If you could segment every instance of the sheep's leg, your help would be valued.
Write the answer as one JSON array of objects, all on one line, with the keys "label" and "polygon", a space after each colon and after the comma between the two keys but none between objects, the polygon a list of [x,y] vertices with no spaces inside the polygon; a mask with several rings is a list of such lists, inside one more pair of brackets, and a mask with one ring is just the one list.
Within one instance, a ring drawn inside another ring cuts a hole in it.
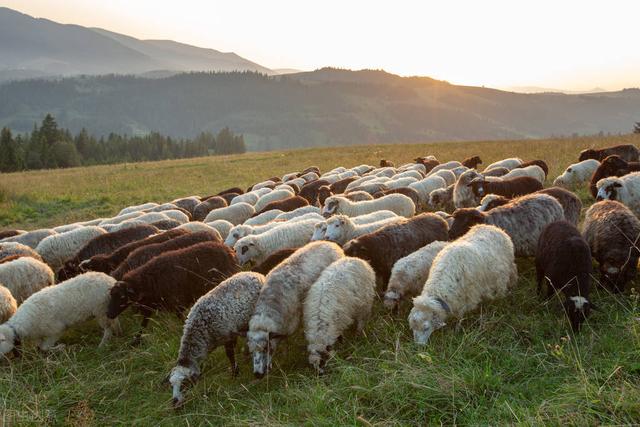
[{"label": "sheep's leg", "polygon": [[103,336],[100,342],[98,348],[102,347],[109,341],[113,334],[113,321],[111,321],[105,317],[101,317],[97,319],[99,324],[103,329]]},{"label": "sheep's leg", "polygon": [[131,343],[133,346],[137,346],[141,344],[142,338],[142,333],[144,329],[148,326],[149,321],[152,314],[153,313],[151,309],[143,307],[138,310],[143,315],[143,319],[141,325],[141,329],[135,336]]},{"label": "sheep's leg", "polygon": [[229,360],[231,367],[231,372],[233,377],[236,377],[239,373],[239,368],[236,361],[235,356],[235,347],[237,339],[235,337],[228,341],[224,343],[226,355]]}]

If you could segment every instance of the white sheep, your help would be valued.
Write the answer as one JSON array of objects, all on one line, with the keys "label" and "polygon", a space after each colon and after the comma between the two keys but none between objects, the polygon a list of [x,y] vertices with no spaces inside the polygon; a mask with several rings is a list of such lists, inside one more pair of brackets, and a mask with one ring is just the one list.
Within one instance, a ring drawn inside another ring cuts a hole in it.
[{"label": "white sheep", "polygon": [[248,192],[250,193],[241,194],[233,198],[229,204],[230,206],[239,203],[247,203],[251,205],[255,205],[258,200],[260,196],[255,192]]},{"label": "white sheep", "polygon": [[346,186],[345,191],[346,192],[358,187],[363,184],[367,182],[375,180],[377,177],[373,175],[371,176],[364,176],[357,179],[351,182]]},{"label": "white sheep", "polygon": [[331,196],[325,200],[325,204],[322,211],[324,216],[328,216],[336,214],[343,214],[350,217],[354,217],[371,213],[381,210],[388,210],[393,212],[400,216],[409,217],[415,215],[415,206],[412,200],[407,196],[400,194],[390,194],[377,199],[369,201],[353,202],[344,197],[338,196]]},{"label": "white sheep", "polygon": [[343,245],[349,241],[364,234],[373,232],[389,224],[403,220],[403,217],[397,216],[380,220],[376,222],[361,224],[355,224],[347,215],[336,215],[326,220],[326,229],[324,235],[324,239]]},{"label": "white sheep", "polygon": [[426,344],[433,331],[445,326],[445,321],[451,316],[461,317],[466,313],[476,308],[481,302],[493,300],[505,296],[507,292],[517,281],[517,269],[514,258],[514,248],[510,238],[505,232],[493,226],[477,225],[461,238],[442,249],[433,262],[428,279],[424,285],[421,295],[413,299],[413,307],[408,318],[415,342],[422,345]]},{"label": "white sheep", "polygon": [[11,292],[5,287],[0,284],[0,323],[4,323],[11,317],[14,315],[17,309],[17,303]]},{"label": "white sheep", "polygon": [[214,227],[203,222],[197,221],[191,221],[193,222],[188,222],[177,227],[174,229],[180,229],[185,230],[191,233],[199,232],[202,231],[206,231],[213,234],[218,236],[219,240],[222,241],[223,239],[221,233]]},{"label": "white sheep", "polygon": [[307,182],[315,181],[315,180],[319,179],[319,175],[312,171],[313,172],[309,172],[301,176],[300,178],[305,180]]},{"label": "white sheep", "polygon": [[434,190],[430,193],[427,205],[430,210],[444,209],[446,211],[452,211],[456,208],[453,203],[453,193],[455,188],[455,184],[449,186],[445,188],[441,188]]},{"label": "white sheep", "polygon": [[286,190],[283,189],[279,190],[275,190],[271,192],[260,197],[260,199],[256,202],[255,207],[255,211],[259,212],[266,206],[270,203],[276,201],[282,200],[294,196],[293,192]]},{"label": "white sheep", "polygon": [[449,186],[455,184],[457,177],[451,170],[443,169],[429,175],[430,176],[438,176],[445,180],[446,186]]},{"label": "white sheep", "polygon": [[535,165],[531,165],[523,168],[517,168],[513,169],[508,173],[501,177],[503,180],[518,177],[524,177],[522,176],[532,177],[539,181],[540,183],[544,184],[546,177],[544,170],[539,166]]},{"label": "white sheep", "polygon": [[68,224],[55,227],[52,229],[57,233],[63,233],[69,231],[75,230],[83,227],[82,225],[75,223],[73,224]]},{"label": "white sheep", "polygon": [[328,242],[313,242],[299,249],[279,264],[267,275],[265,283],[258,299],[254,313],[249,323],[249,330],[247,334],[247,341],[249,349],[253,355],[254,374],[259,377],[263,376],[269,371],[273,354],[280,340],[294,333],[298,328],[302,315],[303,304],[308,290],[321,274],[325,268],[344,256],[342,249],[334,243]]},{"label": "white sheep", "polygon": [[306,181],[302,178],[296,178],[294,179],[289,181],[286,183],[290,185],[293,184],[301,188],[306,184]]},{"label": "white sheep", "polygon": [[273,219],[278,220],[283,220],[285,221],[311,213],[314,213],[320,215],[321,211],[319,207],[313,206],[303,206],[292,211],[280,213]]},{"label": "white sheep", "polygon": [[310,240],[313,241],[324,240],[327,228],[327,224],[326,221],[322,221],[315,224],[314,231]]},{"label": "white sheep", "polygon": [[288,191],[292,194],[295,194],[294,188],[287,184],[280,184],[274,188],[274,191],[279,190],[283,190]]},{"label": "white sheep", "polygon": [[286,213],[277,209],[273,209],[268,211],[261,213],[245,221],[243,224],[248,225],[256,226],[257,225],[263,225],[275,220],[275,218],[281,214]]},{"label": "white sheep", "polygon": [[409,188],[412,188],[418,192],[419,202],[420,206],[420,210],[423,211],[427,209],[428,205],[429,194],[434,190],[447,187],[445,180],[439,176],[430,176],[420,181],[409,185]]},{"label": "white sheep", "polygon": [[110,225],[114,225],[119,224],[127,220],[134,219],[144,215],[144,212],[140,211],[133,211],[110,218],[105,219],[98,224],[98,226]]},{"label": "white sheep", "polygon": [[442,163],[434,167],[427,175],[427,176],[431,176],[437,173],[438,171],[443,170],[451,170],[461,166],[463,165],[458,161],[448,161],[450,162]]},{"label": "white sheep", "polygon": [[392,177],[392,179],[396,180],[401,178],[410,177],[417,179],[415,180],[420,180],[424,178],[424,175],[417,170],[409,169],[411,170],[406,170],[403,172],[398,173]]},{"label": "white sheep", "polygon": [[[370,171],[373,167],[369,165],[363,164],[358,166],[354,167],[349,171],[346,171],[342,174],[346,174],[350,172],[353,172],[358,175],[361,175]],[[340,179],[344,179],[351,176],[355,176],[353,175],[348,175],[350,176],[345,176],[340,178]]]},{"label": "white sheep", "polygon": [[37,230],[31,231],[15,236],[10,237],[0,240],[0,243],[10,242],[19,243],[27,246],[33,249],[35,249],[40,242],[45,238],[58,233],[51,229],[39,229]]},{"label": "white sheep", "polygon": [[553,181],[553,185],[565,188],[570,190],[574,190],[586,183],[589,183],[593,174],[600,165],[600,162],[594,159],[589,159],[581,162],[572,164],[560,175]]},{"label": "white sheep", "polygon": [[136,221],[145,222],[143,223],[151,224],[155,222],[164,221],[170,219],[170,218],[163,213],[159,212],[149,212],[135,218]]},{"label": "white sheep", "polygon": [[396,179],[395,177],[391,180],[384,183],[384,184],[387,189],[395,189],[404,187],[408,187],[409,185],[419,181],[422,178],[408,177],[404,177]]},{"label": "white sheep", "polygon": [[319,221],[311,219],[302,221],[292,222],[286,222],[281,226],[277,227],[258,235],[249,235],[242,238],[237,241],[234,246],[238,261],[242,265],[250,263],[257,265],[261,264],[267,257],[281,249],[300,247],[309,242],[313,234],[315,226]]},{"label": "white sheep", "polygon": [[516,168],[522,164],[523,160],[519,158],[508,158],[493,163],[487,166],[484,170],[485,172],[498,167],[503,167],[507,169],[512,170]]},{"label": "white sheep", "polygon": [[9,289],[16,300],[19,305],[31,295],[46,287],[53,285],[55,281],[54,273],[48,265],[36,259],[29,257],[23,257],[4,263],[0,264],[0,283]]},{"label": "white sheep", "polygon": [[410,164],[404,165],[403,166],[399,168],[399,170],[406,171],[412,170],[420,172],[423,177],[426,175],[426,166],[422,164],[414,163]]},{"label": "white sheep", "polygon": [[207,223],[222,219],[226,220],[235,225],[243,223],[254,215],[256,211],[252,205],[242,202],[240,203],[226,207],[212,210],[206,215],[204,222]]},{"label": "white sheep", "polygon": [[0,326],[0,355],[7,354],[23,341],[36,341],[40,349],[45,351],[64,346],[54,346],[68,327],[84,321],[94,316],[104,331],[100,346],[104,345],[119,328],[118,320],[111,320],[107,318],[107,308],[110,297],[110,290],[117,280],[103,273],[89,272],[75,277],[57,285],[45,288],[29,297],[9,320]]},{"label": "white sheep", "polygon": [[271,180],[265,180],[267,181],[260,182],[256,184],[252,187],[252,191],[255,190],[259,190],[264,188],[268,188],[270,186],[275,186],[277,183]]},{"label": "white sheep", "polygon": [[14,242],[5,242],[0,244],[0,260],[6,259],[6,258],[14,256],[25,257],[31,257],[36,259],[42,262],[42,258],[35,250],[28,246],[20,243]]},{"label": "white sheep", "polygon": [[375,294],[376,279],[375,273],[369,264],[361,259],[350,257],[344,257],[329,265],[309,289],[303,307],[305,337],[306,337],[309,363],[320,373],[324,373],[324,366],[337,340],[342,336],[349,326],[355,324],[356,332],[361,332],[370,316]]},{"label": "white sheep", "polygon": [[121,216],[133,212],[141,211],[155,207],[159,205],[158,203],[150,202],[149,203],[145,203],[140,205],[131,206],[123,209],[119,212],[117,216]]},{"label": "white sheep", "polygon": [[226,239],[231,229],[234,225],[228,221],[224,220],[216,220],[211,222],[205,223],[218,231],[222,239]]},{"label": "white sheep", "polygon": [[421,293],[424,285],[428,278],[430,269],[435,258],[448,243],[443,241],[435,241],[429,244],[405,257],[400,259],[394,264],[384,297],[384,305],[389,309],[397,309],[402,300],[415,297]]},{"label": "white sheep", "polygon": [[456,180],[465,172],[471,169],[465,166],[460,166],[453,169],[451,169],[451,172],[455,174]]},{"label": "white sheep", "polygon": [[640,172],[635,172],[619,177],[610,177],[599,180],[596,185],[597,189],[597,200],[615,200],[627,206],[635,215],[640,217]]},{"label": "white sheep", "polygon": [[73,258],[80,249],[93,238],[106,233],[105,229],[95,226],[90,226],[50,236],[42,240],[36,248],[36,252],[38,252],[45,263],[49,265],[55,273],[63,266],[65,262]]},{"label": "white sheep", "polygon": [[470,186],[471,181],[481,176],[483,176],[474,169],[470,169],[461,175],[456,182],[453,192],[453,203],[456,208],[468,208],[477,206],[479,202],[479,198],[474,193]]},{"label": "white sheep", "polygon": [[280,178],[283,180],[281,181],[286,183],[286,182],[296,178],[298,177],[299,172],[293,172],[285,174]]},{"label": "white sheep", "polygon": [[[179,210],[175,209],[168,209],[170,210],[166,210],[159,212],[161,213],[170,219],[177,221],[182,224],[188,223],[190,220],[189,216],[183,212]],[[158,222],[156,221],[152,221],[149,223]],[[140,220],[142,219],[138,218],[136,219]]]}]

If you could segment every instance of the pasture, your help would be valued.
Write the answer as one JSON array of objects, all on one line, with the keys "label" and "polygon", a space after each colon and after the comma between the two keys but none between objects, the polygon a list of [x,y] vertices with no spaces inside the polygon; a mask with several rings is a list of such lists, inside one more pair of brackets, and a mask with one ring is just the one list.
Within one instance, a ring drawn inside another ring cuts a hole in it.
[{"label": "pasture", "polygon": [[[434,333],[426,347],[415,346],[406,319],[410,306],[404,306],[397,317],[386,312],[379,300],[363,335],[347,335],[328,365],[328,375],[318,377],[308,365],[304,338],[301,332],[280,345],[271,374],[260,381],[252,377],[250,356],[240,355],[240,376],[231,378],[222,348],[209,355],[199,383],[188,391],[184,409],[173,411],[169,386],[161,383],[175,362],[182,329],[181,321],[169,314],[154,316],[140,346],[129,345],[141,319],[127,311],[123,319],[124,335],[114,338],[105,348],[97,349],[101,331],[94,321],[72,329],[61,340],[67,348],[46,355],[26,346],[21,359],[0,362],[0,425],[299,425],[335,425],[512,424],[555,425],[640,424],[640,299],[637,280],[631,294],[613,295],[597,285],[593,300],[599,307],[577,336],[571,333],[558,300],[542,301],[535,293],[535,271],[532,260],[518,259],[519,279],[516,289],[503,300],[490,304]],[[263,153],[8,174],[0,174],[0,227],[31,229],[114,215],[124,206],[150,201],[165,202],[181,196],[212,194],[232,186],[245,187],[257,181],[317,164],[323,172],[336,166],[377,165],[381,157],[402,164],[417,156],[433,154],[442,162],[479,154],[485,165],[502,158],[544,159],[551,168],[547,185],[586,148],[626,143],[640,144],[640,134],[613,137],[510,141],[359,146]],[[585,188],[578,192],[586,208],[592,203]]]}]

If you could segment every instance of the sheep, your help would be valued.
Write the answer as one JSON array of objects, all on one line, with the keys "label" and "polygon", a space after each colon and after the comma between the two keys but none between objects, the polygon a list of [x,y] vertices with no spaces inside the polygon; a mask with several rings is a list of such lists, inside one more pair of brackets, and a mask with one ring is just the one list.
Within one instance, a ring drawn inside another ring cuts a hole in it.
[{"label": "sheep", "polygon": [[391,194],[371,201],[353,202],[344,197],[336,196],[329,197],[325,202],[322,213],[326,217],[336,214],[343,214],[352,217],[366,214],[381,210],[388,210],[393,212],[400,216],[410,217],[415,214],[415,206],[411,199],[401,194]]},{"label": "sheep", "polygon": [[271,180],[268,180],[257,183],[250,187],[250,191],[258,190],[271,187],[271,188],[275,187],[276,183],[276,181]]},{"label": "sheep", "polygon": [[591,250],[591,254],[598,263],[601,281],[606,286],[614,292],[622,292],[628,282],[634,279],[636,275],[638,261],[640,257],[639,243],[640,237],[640,221],[628,207],[616,201],[604,200],[594,204],[587,210],[583,226],[583,234]]},{"label": "sheep", "polygon": [[508,235],[497,227],[486,225],[477,225],[459,240],[448,245],[436,256],[421,294],[413,299],[413,307],[408,317],[408,321],[413,333],[415,342],[420,345],[425,345],[434,330],[444,327],[449,316],[461,317],[466,313],[474,309],[482,302],[504,297],[517,281],[517,269],[514,258],[514,247]]},{"label": "sheep", "polygon": [[140,221],[145,223],[150,224],[154,222],[163,221],[169,219],[173,219],[181,223],[187,222],[189,220],[181,221],[177,220],[174,218],[169,218],[163,211],[162,213],[158,212],[149,212],[135,218],[136,221]]},{"label": "sheep", "polygon": [[462,164],[458,161],[450,161],[448,162],[439,164],[432,169],[430,171],[427,175],[428,176],[434,175],[437,172],[441,170],[449,170],[462,166]]},{"label": "sheep", "polygon": [[90,272],[75,277],[57,285],[48,287],[34,294],[21,304],[14,315],[6,322],[0,326],[0,355],[4,355],[19,348],[22,342],[32,340],[36,342],[41,350],[46,351],[65,347],[61,345],[56,346],[57,341],[68,327],[85,321],[90,318],[95,318],[103,329],[103,335],[99,347],[104,346],[108,341],[114,332],[119,332],[120,328],[117,321],[109,320],[106,315],[109,298],[109,292],[115,283],[114,279],[103,273]]},{"label": "sheep", "polygon": [[42,261],[42,258],[35,250],[28,246],[20,243],[14,242],[7,242],[3,243],[0,243],[0,260],[14,255],[22,257],[30,257]]},{"label": "sheep", "polygon": [[591,306],[589,299],[589,293],[591,284],[592,260],[589,246],[574,224],[564,221],[558,221],[547,225],[540,235],[535,259],[538,293],[542,295],[543,282],[548,282],[547,298],[553,295],[553,292],[561,292],[565,297],[563,304],[564,309],[574,331],[579,331],[582,322],[586,320],[589,314]]},{"label": "sheep", "polygon": [[233,198],[229,204],[229,206],[232,206],[239,203],[247,203],[253,206],[255,205],[255,204],[258,200],[260,196],[256,193],[254,192],[250,192],[248,193],[242,194]]},{"label": "sheep", "polygon": [[418,171],[414,170],[406,170],[406,171],[398,173],[391,178],[395,180],[402,178],[415,178],[416,180],[420,180],[424,178],[424,175]]},{"label": "sheep", "polygon": [[530,161],[524,162],[522,164],[516,167],[516,169],[521,168],[526,168],[534,165],[539,167],[543,170],[545,179],[548,175],[549,170],[548,166],[546,162],[542,160],[534,160]]},{"label": "sheep", "polygon": [[624,144],[615,146],[607,147],[603,149],[591,149],[583,150],[580,154],[579,161],[583,161],[589,159],[594,159],[600,161],[611,155],[617,155],[624,160],[628,162],[636,162],[640,161],[640,150],[632,144]]},{"label": "sheep", "polygon": [[394,189],[406,187],[411,184],[420,180],[413,177],[393,178],[393,179],[384,183],[386,189]]},{"label": "sheep", "polygon": [[[142,328],[146,327],[154,310],[174,311],[178,314],[190,306],[200,297],[215,287],[223,280],[240,271],[232,250],[219,242],[208,241],[160,254],[138,268],[127,273],[113,287],[110,292],[110,298],[107,309],[107,317],[113,320],[132,304],[143,315]],[[135,340],[139,340],[139,333]]]},{"label": "sheep", "polygon": [[[342,191],[343,192],[349,191],[354,189],[362,185],[367,182],[373,182],[378,178],[374,175],[368,175],[353,180],[346,185]],[[330,185],[330,189],[332,193],[334,192],[339,195],[338,189],[331,186]]]},{"label": "sheep", "polygon": [[54,227],[53,230],[57,233],[62,233],[78,229],[83,227],[82,225],[78,224],[66,224],[68,225],[57,226],[59,227]]},{"label": "sheep", "polygon": [[302,221],[289,222],[258,235],[249,235],[240,239],[235,243],[234,247],[238,260],[241,265],[250,264],[260,264],[271,254],[281,249],[295,247],[300,247],[309,242],[314,232],[315,224],[320,221],[311,219]]},{"label": "sheep", "polygon": [[[519,176],[521,177],[508,178],[498,181],[487,181],[483,177],[473,179],[470,184],[471,189],[476,198],[481,198],[488,194],[494,194],[508,198],[512,198],[536,192],[543,188],[542,184],[535,178],[528,176]],[[515,169],[519,171],[524,169]]]},{"label": "sheep", "polygon": [[[553,187],[541,190],[540,190],[532,194],[546,194],[555,198],[563,208],[565,220],[577,226],[582,208],[582,203],[579,197],[573,193],[563,188],[557,187]],[[489,194],[482,199],[481,204],[478,208],[478,210],[486,212],[496,207],[509,203],[510,199],[493,194]]]},{"label": "sheep", "polygon": [[36,248],[36,252],[38,252],[45,263],[51,267],[53,271],[57,271],[63,266],[65,262],[73,258],[78,252],[85,245],[92,239],[107,232],[103,229],[96,226],[89,226],[63,233],[50,236],[42,240]]},{"label": "sheep", "polygon": [[193,208],[193,219],[197,221],[202,221],[207,215],[211,210],[227,207],[228,205],[225,199],[219,196],[215,196],[210,198],[205,201],[201,202]]},{"label": "sheep", "polygon": [[298,248],[285,248],[278,251],[272,254],[268,257],[259,265],[251,269],[251,271],[265,275],[266,275],[274,268],[294,253]]},{"label": "sheep", "polygon": [[271,192],[260,197],[260,199],[256,202],[255,207],[256,212],[260,212],[266,206],[271,202],[285,199],[294,196],[293,192],[286,190],[282,189],[280,190],[275,190]]},{"label": "sheep", "polygon": [[264,206],[258,213],[262,213],[271,210],[278,210],[284,212],[289,212],[302,207],[310,205],[305,198],[298,196],[287,197],[287,198],[271,202]]},{"label": "sheep", "polygon": [[152,208],[159,205],[158,203],[150,202],[139,205],[132,206],[122,209],[116,216],[120,216],[135,212],[141,211],[147,209]]},{"label": "sheep", "polygon": [[17,303],[11,292],[4,286],[0,285],[0,324],[5,323],[11,317],[14,315],[17,309]]},{"label": "sheep", "polygon": [[254,215],[256,211],[252,205],[241,202],[227,207],[213,210],[209,212],[205,218],[204,222],[207,223],[222,219],[226,220],[235,225],[243,223]]},{"label": "sheep", "polygon": [[364,191],[351,191],[348,193],[343,195],[345,196],[342,196],[353,202],[368,201],[375,199],[372,195]]},{"label": "sheep", "polygon": [[348,241],[358,237],[359,236],[375,231],[389,224],[396,222],[401,221],[402,217],[397,216],[370,223],[360,224],[355,224],[348,216],[342,215],[336,215],[326,220],[326,228],[323,239],[332,241],[340,245],[344,245]]},{"label": "sheep", "polygon": [[222,239],[226,239],[230,231],[233,226],[233,224],[228,221],[224,220],[216,220],[211,222],[205,223],[218,231]]},{"label": "sheep", "polygon": [[384,303],[385,307],[391,310],[397,310],[402,300],[415,297],[421,293],[424,284],[428,279],[430,269],[435,258],[448,243],[444,241],[435,241],[400,259],[395,263],[391,272],[388,285],[384,297]]},{"label": "sheep", "polygon": [[316,214],[320,216],[321,209],[315,206],[304,206],[299,208],[298,208],[288,212],[284,212],[277,215],[274,219],[276,221],[286,221],[308,215],[309,214]]},{"label": "sheep", "polygon": [[427,205],[430,210],[436,210],[440,209],[451,212],[455,209],[453,202],[453,195],[455,184],[447,187],[434,190],[430,193]]},{"label": "sheep", "polygon": [[355,325],[356,331],[361,332],[370,316],[375,294],[376,279],[374,271],[366,262],[357,258],[345,257],[339,259],[328,266],[310,287],[303,305],[304,331],[307,342],[308,359],[309,363],[317,371],[322,374],[327,360],[336,342],[344,333],[350,325]]},{"label": "sheep", "polygon": [[251,226],[259,225],[263,225],[272,221],[279,215],[284,213],[283,211],[275,210],[269,210],[271,211],[264,212],[255,216],[254,216],[247,220],[242,223],[245,225],[253,225]]},{"label": "sheep", "polygon": [[512,170],[517,167],[521,165],[523,163],[522,159],[518,158],[507,158],[509,159],[504,159],[493,163],[487,166],[484,170],[484,171],[488,171],[494,168],[500,167],[504,167],[510,170]]},{"label": "sheep", "polygon": [[632,172],[636,172],[640,171],[640,162],[628,162],[615,155],[611,155],[604,159],[595,171],[594,171],[590,181],[590,187],[589,187],[592,197],[596,198],[597,194],[597,182],[602,179],[612,176],[620,177],[628,174]]},{"label": "sheep", "polygon": [[192,215],[194,214],[194,211],[197,205],[203,201],[201,199],[195,196],[188,196],[190,197],[185,197],[177,199],[172,200],[170,203],[178,207],[187,211]]},{"label": "sheep", "polygon": [[110,273],[114,270],[135,250],[144,246],[151,245],[164,242],[182,235],[188,234],[186,230],[182,229],[174,229],[126,244],[113,252],[109,254],[104,254],[96,255],[87,260],[81,262],[79,266],[82,271],[94,271]]},{"label": "sheep", "polygon": [[636,216],[640,216],[640,172],[635,172],[621,177],[609,177],[598,181],[597,186],[598,190],[596,200],[616,200],[627,206]]},{"label": "sheep", "polygon": [[40,242],[45,238],[58,233],[50,229],[40,229],[31,231],[15,236],[3,239],[0,243],[10,242],[19,243],[27,246],[33,249],[35,249]]},{"label": "sheep", "polygon": [[212,233],[217,235],[217,240],[221,241],[224,240],[220,234],[217,229],[205,223],[198,221],[193,221],[181,225],[175,228],[179,230],[184,230],[190,233],[204,231]]},{"label": "sheep", "polygon": [[173,407],[179,407],[184,403],[184,397],[181,390],[184,381],[195,383],[200,375],[200,364],[206,357],[208,353],[223,345],[231,366],[232,375],[236,376],[239,371],[235,358],[235,346],[238,336],[246,333],[249,321],[252,315],[261,290],[265,282],[265,277],[261,274],[250,272],[241,272],[225,280],[216,287],[198,299],[189,312],[185,322],[176,365],[169,374],[169,382],[172,386],[173,396]]},{"label": "sheep", "polygon": [[396,172],[395,168],[391,167],[382,167],[384,168],[375,169],[367,173],[367,175],[374,175],[377,177],[384,177],[389,178],[395,174]]},{"label": "sheep", "polygon": [[27,257],[22,257],[11,261],[0,264],[0,283],[9,289],[19,305],[34,293],[42,289],[55,283],[54,271],[46,264],[33,258]]},{"label": "sheep", "polygon": [[571,190],[575,189],[579,186],[589,181],[593,174],[600,165],[599,161],[592,159],[587,160],[572,164],[560,175],[553,181],[553,185],[565,188]]},{"label": "sheep", "polygon": [[6,230],[0,231],[0,242],[7,238],[18,236],[27,232],[23,230],[9,229],[10,230]]},{"label": "sheep", "polygon": [[496,167],[489,170],[486,170],[482,172],[482,176],[487,177],[502,177],[510,172],[510,170],[504,167]]},{"label": "sheep", "polygon": [[137,218],[145,214],[143,211],[133,211],[135,212],[124,213],[126,214],[119,215],[115,217],[102,220],[97,226],[114,225],[119,224],[127,220]]},{"label": "sheep", "polygon": [[358,166],[351,168],[351,170],[345,172],[353,172],[357,174],[357,175],[361,175],[368,172],[373,169],[373,167],[369,165],[363,164]]},{"label": "sheep", "polygon": [[217,196],[223,196],[227,194],[234,193],[239,194],[243,194],[243,190],[239,187],[232,187],[227,189],[226,189],[217,193]]},{"label": "sheep", "polygon": [[415,160],[417,164],[423,167],[423,171],[426,175],[427,174],[440,164],[438,160],[432,159],[427,159],[417,158]]},{"label": "sheep", "polygon": [[379,163],[380,167],[395,167],[395,166],[394,162],[385,159],[381,159]]},{"label": "sheep", "polygon": [[351,176],[343,179],[341,179],[329,185],[330,191],[335,194],[341,194],[345,192],[347,188],[347,186],[358,179],[360,179],[355,176]]},{"label": "sheep", "polygon": [[453,194],[453,203],[456,208],[467,208],[475,206],[478,204],[477,196],[473,192],[470,186],[471,182],[475,179],[483,176],[475,170],[471,169],[463,173],[458,179],[454,187]]},{"label": "sheep", "polygon": [[310,240],[311,241],[324,240],[327,228],[327,224],[326,221],[322,221],[315,224],[314,231]]},{"label": "sheep", "polygon": [[[164,221],[171,221],[171,227],[180,225],[180,223],[176,221],[170,220],[157,221],[151,224],[147,224],[146,222],[135,220],[137,219],[130,219],[132,220],[127,220],[115,225],[108,224],[101,227],[108,233],[112,233],[127,229],[133,228],[141,226],[150,226],[153,224],[159,224],[164,226]],[[156,230],[159,230],[160,228],[153,225]]]},{"label": "sheep", "polygon": [[274,188],[274,191],[279,190],[283,190],[288,191],[294,195],[296,195],[299,193],[300,189],[301,188],[294,184],[288,185],[290,184],[280,184]]},{"label": "sheep", "polygon": [[482,164],[482,161],[480,157],[476,155],[476,156],[471,157],[466,159],[461,162],[463,166],[464,166],[471,169],[477,169],[477,165]]},{"label": "sheep", "polygon": [[260,378],[267,374],[271,367],[272,357],[280,340],[294,333],[297,329],[301,319],[303,304],[308,290],[321,274],[325,268],[344,256],[342,249],[334,243],[328,242],[312,242],[299,249],[295,253],[275,267],[268,275],[257,302],[254,313],[249,323],[249,330],[247,334],[247,343],[250,351],[253,355],[253,370],[256,377]]},{"label": "sheep", "polygon": [[502,229],[511,237],[517,256],[527,257],[535,255],[539,235],[547,224],[564,219],[564,212],[562,207],[556,199],[546,194],[530,194],[513,200],[507,204],[496,208],[488,212],[481,212],[473,208],[457,209],[453,214],[454,219],[449,232],[449,237],[452,241],[462,236],[474,225],[483,223],[496,226]]},{"label": "sheep", "polygon": [[426,176],[427,170],[426,166],[423,164],[415,163],[411,163],[413,164],[408,164],[403,167],[399,168],[398,171],[415,171],[420,173],[423,177]]},{"label": "sheep", "polygon": [[450,170],[443,169],[429,175],[430,177],[437,176],[441,177],[445,182],[445,186],[449,186],[455,184],[456,180],[456,175]]},{"label": "sheep", "polygon": [[505,180],[517,177],[525,177],[527,176],[532,177],[539,181],[542,185],[546,178],[544,170],[540,167],[536,165],[532,165],[523,168],[519,167],[513,169],[508,173],[500,177]]},{"label": "sheep", "polygon": [[348,190],[347,189],[347,193],[355,191],[366,192],[370,194],[373,194],[381,190],[386,189],[386,186],[384,182],[366,182],[366,183]]},{"label": "sheep", "polygon": [[398,222],[390,224],[372,233],[363,235],[349,242],[344,246],[345,254],[349,256],[355,256],[369,262],[384,285],[388,282],[393,266],[397,260],[406,256],[424,246],[436,240],[447,241],[448,226],[445,220],[434,214],[426,213]]},{"label": "sheep", "polygon": [[[299,177],[298,178],[302,179],[308,183],[319,179],[319,175],[313,171],[311,171]],[[295,178],[292,182],[296,182]]]},{"label": "sheep", "polygon": [[318,180],[305,184],[301,189],[298,195],[306,199],[310,205],[316,205],[318,202],[318,190],[321,186],[330,185],[329,181],[325,179],[318,179]]},{"label": "sheep", "polygon": [[282,176],[281,180],[283,181],[281,182],[286,182],[293,179],[297,178],[299,174],[299,172],[290,172],[292,173],[288,173]]},{"label": "sheep", "polygon": [[188,233],[174,237],[168,240],[162,240],[156,243],[149,244],[139,247],[128,254],[126,258],[110,273],[113,277],[119,280],[123,278],[127,273],[141,266],[164,253],[181,249],[205,242],[211,242],[222,243],[219,234],[206,231],[200,231],[202,232]]},{"label": "sheep", "polygon": [[[241,194],[242,193],[228,193],[218,196],[212,196],[215,197],[220,197],[225,200],[226,204],[227,202],[227,207],[231,202],[231,201]],[[202,200],[203,202],[209,199],[204,199],[206,200]]]},{"label": "sheep", "polygon": [[446,212],[442,211],[435,211],[434,214],[444,219],[447,223],[450,229],[453,223],[453,219],[452,215]]},{"label": "sheep", "polygon": [[274,228],[285,224],[285,222],[277,222],[273,221],[263,225],[255,226],[241,224],[233,227],[230,231],[227,237],[224,242],[228,246],[233,247],[238,240],[249,235],[256,235],[261,234]]},{"label": "sheep", "polygon": [[461,175],[468,170],[469,170],[469,168],[464,166],[460,166],[450,170],[455,176],[457,181],[460,175]]},{"label": "sheep", "polygon": [[401,194],[406,196],[410,198],[414,204],[416,211],[420,205],[420,201],[419,196],[420,198],[418,191],[412,188],[405,187],[403,188],[394,189],[388,190],[382,190],[372,194],[373,198],[377,199],[390,194]]}]

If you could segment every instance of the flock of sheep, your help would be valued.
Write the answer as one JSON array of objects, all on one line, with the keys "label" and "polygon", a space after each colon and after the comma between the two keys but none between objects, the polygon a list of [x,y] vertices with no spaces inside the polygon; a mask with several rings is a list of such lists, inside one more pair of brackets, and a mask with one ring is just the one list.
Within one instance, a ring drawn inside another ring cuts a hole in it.
[{"label": "flock of sheep", "polygon": [[[102,345],[120,330],[118,316],[130,306],[143,316],[142,329],[156,311],[171,311],[181,316],[188,310],[176,365],[166,378],[172,387],[175,407],[184,404],[183,386],[198,379],[202,360],[214,349],[223,344],[234,374],[239,372],[234,353],[238,336],[246,337],[256,377],[268,374],[276,348],[302,325],[307,342],[309,364],[322,373],[335,345],[350,326],[362,331],[379,293],[388,309],[396,312],[405,301],[413,304],[408,320],[417,343],[426,344],[431,334],[453,317],[460,317],[482,304],[504,296],[518,279],[515,257],[535,257],[538,291],[548,297],[559,295],[571,327],[577,332],[594,305],[590,298],[593,257],[599,266],[599,283],[618,293],[635,277],[640,251],[636,243],[640,237],[640,171],[639,150],[629,144],[598,150],[587,150],[555,180],[553,188],[542,188],[549,170],[543,160],[525,162],[517,158],[504,159],[479,171],[480,157],[442,163],[431,155],[400,166],[382,159],[380,166],[339,167],[324,173],[315,167],[256,183],[245,191],[235,187],[209,197],[184,197],[164,204],[150,203],[124,208],[117,216],[34,231],[6,230],[0,233],[0,354],[18,353],[22,342],[33,341],[44,351],[60,347],[58,340],[68,327],[94,317],[103,329]],[[583,204],[571,190],[587,185],[596,201],[586,212],[582,233],[577,228]],[[141,331],[134,337],[137,344],[142,340]]]}]

